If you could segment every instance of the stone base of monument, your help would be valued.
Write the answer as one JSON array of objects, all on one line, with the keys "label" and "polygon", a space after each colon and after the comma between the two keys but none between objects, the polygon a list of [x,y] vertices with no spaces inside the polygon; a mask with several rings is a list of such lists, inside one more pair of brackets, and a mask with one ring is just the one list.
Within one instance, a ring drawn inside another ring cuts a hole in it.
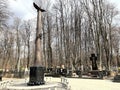
[{"label": "stone base of monument", "polygon": [[29,86],[41,85],[45,84],[44,79],[44,67],[38,66],[40,67],[36,66],[33,66],[35,67],[30,67],[30,71],[29,82],[26,84]]},{"label": "stone base of monument", "polygon": [[89,71],[88,74],[90,76],[93,78],[98,78],[103,79],[103,72],[98,70],[91,70],[93,71]]},{"label": "stone base of monument", "polygon": [[103,79],[108,76],[110,75],[110,71],[105,70],[99,71],[101,70],[93,70],[88,73],[88,74],[93,77],[101,79]]},{"label": "stone base of monument", "polygon": [[120,82],[120,75],[116,75],[113,80],[113,82]]}]

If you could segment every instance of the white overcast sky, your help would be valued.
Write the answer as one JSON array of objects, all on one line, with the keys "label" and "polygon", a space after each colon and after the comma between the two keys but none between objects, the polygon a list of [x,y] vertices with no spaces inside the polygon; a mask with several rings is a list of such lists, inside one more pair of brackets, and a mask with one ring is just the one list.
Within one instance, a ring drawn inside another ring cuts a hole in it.
[{"label": "white overcast sky", "polygon": [[9,2],[9,6],[11,10],[11,12],[13,12],[15,16],[16,16],[23,19],[28,19],[32,18],[36,16],[36,14],[33,7],[33,0],[8,0]]},{"label": "white overcast sky", "polygon": [[[34,8],[33,7],[33,0],[8,0],[10,5],[9,5],[11,9],[11,12],[13,12],[15,16],[19,17],[23,19],[29,19],[35,17],[36,17],[36,13]],[[116,8],[118,8],[119,12],[120,10],[120,0],[107,0],[110,2],[114,4],[115,4]]]}]

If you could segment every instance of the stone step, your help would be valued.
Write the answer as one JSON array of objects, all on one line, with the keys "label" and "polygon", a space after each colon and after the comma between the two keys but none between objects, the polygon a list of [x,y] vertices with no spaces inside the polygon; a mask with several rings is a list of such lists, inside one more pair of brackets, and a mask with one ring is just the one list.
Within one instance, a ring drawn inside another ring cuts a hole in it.
[{"label": "stone step", "polygon": [[15,86],[17,85],[13,86],[15,85],[9,86],[7,86],[6,89],[9,90],[58,90],[58,88],[61,88],[61,89],[59,90],[65,90],[65,89],[62,89],[62,83],[61,85],[61,83],[53,83],[44,85],[34,86],[29,86],[25,85]]}]

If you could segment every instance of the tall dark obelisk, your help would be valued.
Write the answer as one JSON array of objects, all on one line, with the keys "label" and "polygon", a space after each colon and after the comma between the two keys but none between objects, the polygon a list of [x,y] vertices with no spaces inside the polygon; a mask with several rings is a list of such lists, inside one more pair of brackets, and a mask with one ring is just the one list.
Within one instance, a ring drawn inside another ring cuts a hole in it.
[{"label": "tall dark obelisk", "polygon": [[44,68],[42,63],[41,54],[41,40],[42,26],[42,22],[41,18],[42,12],[45,12],[45,10],[44,10],[39,7],[34,3],[33,4],[33,5],[37,11],[37,25],[36,32],[35,47],[35,53],[34,66],[30,67],[30,77],[28,85],[32,86],[36,85],[40,85],[44,84]]},{"label": "tall dark obelisk", "polygon": [[44,10],[39,7],[34,3],[33,4],[37,11],[37,23],[36,34],[35,47],[35,54],[34,65],[36,66],[40,66],[38,65],[42,66],[43,64],[42,65],[41,54],[41,37],[42,27],[42,23],[41,18],[42,12],[46,11]]}]

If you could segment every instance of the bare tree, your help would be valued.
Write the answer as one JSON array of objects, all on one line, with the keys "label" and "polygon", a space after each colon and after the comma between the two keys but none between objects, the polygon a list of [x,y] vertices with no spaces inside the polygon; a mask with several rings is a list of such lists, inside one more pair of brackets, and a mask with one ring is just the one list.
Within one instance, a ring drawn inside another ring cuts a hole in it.
[{"label": "bare tree", "polygon": [[6,28],[8,25],[7,26],[7,21],[10,15],[10,13],[8,9],[8,7],[7,0],[1,0],[0,3],[0,30],[3,30],[5,26]]},{"label": "bare tree", "polygon": [[20,18],[17,18],[16,16],[14,23],[15,23],[14,26],[15,24],[14,28],[16,31],[15,30],[16,34],[16,46],[15,44],[16,48],[16,64],[15,69],[16,67],[18,73],[20,70],[20,62],[21,64],[20,60],[20,56],[21,44],[21,35],[20,37],[21,33],[20,35],[21,22]]},{"label": "bare tree", "polygon": [[23,25],[25,31],[24,34],[25,34],[24,37],[25,35],[24,39],[27,46],[27,54],[28,52],[27,57],[27,68],[29,68],[30,62],[30,51],[31,53],[30,48],[30,42],[31,34],[33,29],[32,25],[33,27],[32,20],[27,20],[29,21],[25,21]]}]

